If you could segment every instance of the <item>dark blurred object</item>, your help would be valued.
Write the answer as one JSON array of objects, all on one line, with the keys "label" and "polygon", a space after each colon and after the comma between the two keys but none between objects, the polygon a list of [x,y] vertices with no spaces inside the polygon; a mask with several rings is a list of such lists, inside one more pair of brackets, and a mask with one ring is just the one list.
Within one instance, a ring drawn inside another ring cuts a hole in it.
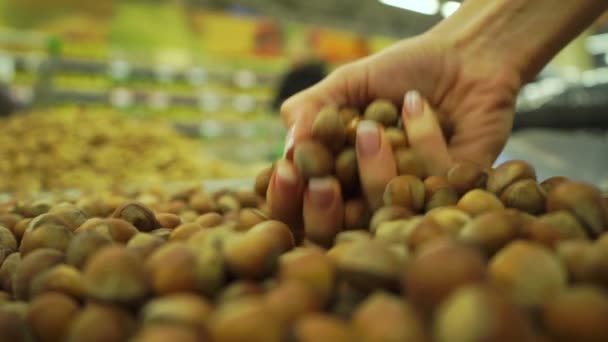
[{"label": "dark blurred object", "polygon": [[513,127],[513,131],[517,131],[532,128],[538,128],[568,130],[595,130],[608,131],[608,84],[601,84],[589,87],[572,87],[552,99],[538,108],[531,110],[519,110],[515,116]]},{"label": "dark blurred object", "polygon": [[285,100],[291,96],[321,81],[327,74],[326,66],[324,62],[312,59],[304,62],[295,63],[291,70],[287,72],[281,81],[276,95],[272,105],[273,110],[277,111]]},{"label": "dark blurred object", "polygon": [[13,113],[16,109],[16,104],[13,99],[10,92],[8,85],[1,84],[0,87],[0,117],[4,117],[8,116]]}]

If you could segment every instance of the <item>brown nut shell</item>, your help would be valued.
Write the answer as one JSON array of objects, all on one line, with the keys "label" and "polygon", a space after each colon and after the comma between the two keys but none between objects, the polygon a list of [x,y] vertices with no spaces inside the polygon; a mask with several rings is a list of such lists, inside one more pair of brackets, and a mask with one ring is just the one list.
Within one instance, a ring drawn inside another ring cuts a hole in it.
[{"label": "brown nut shell", "polygon": [[385,206],[375,211],[371,219],[370,226],[370,230],[375,233],[380,224],[384,222],[396,220],[409,218],[414,215],[410,210],[404,207],[400,206],[391,205],[389,206]]},{"label": "brown nut shell", "polygon": [[519,240],[510,243],[493,257],[488,266],[490,279],[493,284],[508,295],[518,304],[527,308],[536,307],[553,298],[565,289],[567,280],[566,270],[557,257],[547,248],[539,244],[526,241]]},{"label": "brown nut shell", "polygon": [[366,201],[360,198],[356,198],[345,201],[344,206],[344,229],[347,230],[366,229],[369,225],[372,213]]},{"label": "brown nut shell", "polygon": [[320,142],[332,151],[338,151],[344,144],[346,138],[345,133],[345,125],[338,111],[338,108],[334,105],[327,105],[320,110],[313,122],[311,133],[313,139]]},{"label": "brown nut shell", "polygon": [[505,162],[489,172],[487,183],[487,190],[492,193],[498,196],[502,193],[502,191],[510,185],[519,180],[528,179],[536,180],[536,173],[533,167],[527,162],[520,160],[511,160],[506,162]]},{"label": "brown nut shell", "polygon": [[403,175],[394,178],[388,183],[384,192],[383,199],[385,205],[394,205],[407,208],[415,212],[419,212],[423,209],[425,202],[425,190],[424,183],[416,177],[412,175]]},{"label": "brown nut shell", "polygon": [[475,246],[482,250],[488,257],[493,255],[509,243],[520,235],[521,219],[516,211],[503,209],[486,212],[475,217],[460,230],[459,237],[460,240]]},{"label": "brown nut shell", "polygon": [[485,189],[488,176],[484,170],[478,164],[467,161],[457,162],[448,172],[447,179],[450,185],[461,195],[462,195],[473,189]]},{"label": "brown nut shell", "polygon": [[184,243],[176,242],[172,242],[162,246],[152,253],[150,257],[145,264],[145,269],[152,288],[155,293],[159,295],[163,295],[181,292],[192,292],[196,291],[197,287],[195,272],[195,265],[196,261],[194,253],[191,248]]},{"label": "brown nut shell", "polygon": [[504,209],[503,203],[493,194],[487,191],[479,189],[475,189],[468,192],[463,196],[460,199],[457,204],[457,208],[458,208],[466,212],[472,216],[476,216],[485,212],[498,209]]},{"label": "brown nut shell", "polygon": [[210,335],[214,341],[235,341],[266,342],[281,342],[284,338],[285,332],[281,322],[264,303],[262,298],[249,297],[243,299],[226,302],[213,312],[210,318],[209,325]]},{"label": "brown nut shell", "polygon": [[337,342],[348,342],[356,340],[356,338],[350,329],[346,322],[327,314],[319,313],[313,313],[305,316],[298,320],[295,324],[292,333],[295,341],[302,342],[328,341]]},{"label": "brown nut shell", "polygon": [[94,303],[96,304],[89,304],[76,315],[69,330],[67,341],[70,342],[90,341],[121,342],[127,340],[133,334],[135,327],[135,322],[132,316],[126,311],[117,306],[108,305]]},{"label": "brown nut shell", "polygon": [[36,276],[33,280],[30,287],[30,296],[35,297],[41,294],[50,292],[61,293],[75,299],[80,300],[84,298],[85,293],[83,276],[77,268],[63,264],[59,264]]},{"label": "brown nut shell", "polygon": [[358,191],[360,187],[357,159],[355,148],[346,148],[337,155],[335,163],[335,175],[338,180],[339,181],[343,191],[347,194],[354,193]]},{"label": "brown nut shell", "polygon": [[334,169],[334,161],[332,155],[327,148],[318,142],[308,140],[300,143],[296,146],[294,156],[294,162],[297,169],[304,179],[325,177],[330,175]]},{"label": "brown nut shell", "polygon": [[365,111],[364,116],[365,120],[372,120],[381,123],[385,127],[396,126],[399,118],[399,113],[395,105],[391,102],[387,100],[383,99],[377,99],[368,105]]},{"label": "brown nut shell", "polygon": [[546,195],[544,190],[532,179],[523,179],[525,180],[520,180],[513,183],[504,189],[500,197],[501,201],[509,208],[513,208],[534,215],[541,214],[545,209],[545,203]]},{"label": "brown nut shell", "polygon": [[66,337],[73,320],[76,316],[80,309],[79,304],[72,298],[66,295],[58,293],[46,293],[37,297],[30,303],[26,318],[27,323],[32,329],[37,341],[46,342],[63,341]]},{"label": "brown nut shell", "polygon": [[114,211],[111,217],[122,219],[130,223],[140,231],[147,232],[156,229],[161,228],[160,224],[157,220],[152,210],[141,203],[135,201],[131,201],[123,204]]},{"label": "brown nut shell", "polygon": [[423,161],[416,153],[413,149],[405,148],[399,148],[394,152],[397,169],[399,175],[413,175],[421,179],[427,178],[428,173],[426,167]]},{"label": "brown nut shell", "polygon": [[15,272],[13,279],[13,290],[15,298],[21,300],[26,300],[30,298],[30,290],[33,279],[41,273],[64,261],[64,254],[61,252],[54,249],[44,248],[35,250],[22,259]]}]

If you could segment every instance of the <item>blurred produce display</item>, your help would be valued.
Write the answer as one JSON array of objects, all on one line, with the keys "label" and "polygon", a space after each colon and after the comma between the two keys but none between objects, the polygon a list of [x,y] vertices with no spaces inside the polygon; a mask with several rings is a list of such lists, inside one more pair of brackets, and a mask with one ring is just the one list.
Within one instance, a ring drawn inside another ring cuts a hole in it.
[{"label": "blurred produce display", "polygon": [[127,118],[109,110],[90,110],[67,107],[61,110],[38,111],[3,119],[0,123],[0,191],[32,191],[76,188],[84,191],[110,189],[122,186],[146,186],[174,181],[198,181],[211,178],[251,177],[258,168],[248,169],[246,165],[239,165],[211,157],[200,142],[181,136],[167,122],[158,120]]},{"label": "blurred produce display", "polygon": [[[274,221],[282,204],[266,198],[276,163],[259,173],[252,189],[154,186],[146,189],[118,189],[105,194],[56,193],[48,196],[8,196],[0,204],[0,328],[9,341],[261,341],[370,341],[438,342],[469,341],[608,341],[608,231],[608,197],[591,185],[556,176],[540,181],[533,167],[523,160],[512,160],[487,170],[467,161],[454,165],[445,177],[429,175],[407,148],[407,137],[397,134],[398,112],[389,102],[378,100],[360,114],[354,109],[324,108],[313,125],[313,140],[297,146],[294,157],[298,173],[306,177],[324,177],[340,188],[344,198],[338,217],[312,217],[306,208]],[[352,124],[363,117],[382,123],[393,147],[407,157],[400,160],[399,173],[386,187],[381,200],[368,202],[362,198],[356,174],[357,162],[352,153]],[[109,123],[99,125],[110,130]]]}]

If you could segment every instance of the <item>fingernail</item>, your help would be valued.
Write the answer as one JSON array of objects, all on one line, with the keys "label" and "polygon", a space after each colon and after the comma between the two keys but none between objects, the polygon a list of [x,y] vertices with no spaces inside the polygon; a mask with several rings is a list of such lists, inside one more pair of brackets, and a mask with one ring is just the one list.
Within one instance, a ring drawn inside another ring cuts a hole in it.
[{"label": "fingernail", "polygon": [[379,151],[380,147],[380,136],[377,124],[373,121],[369,120],[363,120],[358,124],[357,128],[356,145],[359,152],[362,156],[373,156]]},{"label": "fingernail", "polygon": [[289,157],[289,155],[293,154],[294,136],[294,129],[295,125],[292,125],[289,129],[286,136],[285,145],[283,153],[283,158]]},{"label": "fingernail", "polygon": [[286,161],[282,160],[277,163],[277,176],[280,182],[286,183],[289,184],[295,184],[297,180],[297,178],[296,174],[294,170]]},{"label": "fingernail", "polygon": [[327,178],[314,178],[310,179],[308,184],[309,196],[311,203],[315,208],[322,209],[326,209],[332,206],[335,198],[334,190],[333,188],[331,179]]},{"label": "fingernail", "polygon": [[410,118],[418,117],[422,115],[424,110],[424,105],[420,94],[417,90],[413,90],[407,92],[404,99],[405,115]]}]

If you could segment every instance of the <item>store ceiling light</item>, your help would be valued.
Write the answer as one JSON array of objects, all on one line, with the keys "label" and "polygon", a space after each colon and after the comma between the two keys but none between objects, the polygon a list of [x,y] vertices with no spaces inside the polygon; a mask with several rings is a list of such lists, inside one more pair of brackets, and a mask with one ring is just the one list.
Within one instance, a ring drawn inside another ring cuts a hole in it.
[{"label": "store ceiling light", "polygon": [[430,15],[436,15],[439,11],[439,0],[378,0],[383,4],[404,9],[423,14]]},{"label": "store ceiling light", "polygon": [[444,18],[448,17],[457,11],[461,4],[460,2],[454,1],[448,1],[444,3],[443,3],[441,7],[441,13]]}]

